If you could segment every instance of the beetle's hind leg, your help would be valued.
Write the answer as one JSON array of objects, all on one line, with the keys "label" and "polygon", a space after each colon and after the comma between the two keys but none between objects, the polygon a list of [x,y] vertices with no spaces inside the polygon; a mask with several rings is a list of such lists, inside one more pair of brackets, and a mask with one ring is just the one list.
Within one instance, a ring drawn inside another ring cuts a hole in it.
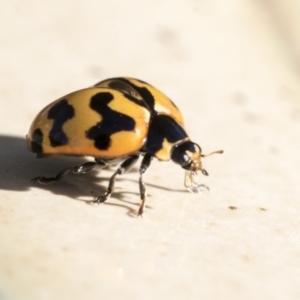
[{"label": "beetle's hind leg", "polygon": [[141,163],[140,169],[139,172],[140,172],[139,185],[141,201],[142,201],[138,211],[138,216],[142,216],[144,211],[145,203],[147,198],[146,187],[143,181],[143,174],[146,172],[150,165],[152,158],[152,156],[146,153]]},{"label": "beetle's hind leg", "polygon": [[68,174],[70,172],[72,172],[76,174],[83,174],[99,168],[103,168],[107,165],[103,162],[99,161],[95,162],[87,162],[79,166],[71,167],[64,169],[60,171],[53,177],[49,177],[39,176],[35,178],[31,179],[31,181],[35,184],[39,183],[40,184],[47,184],[58,181]]},{"label": "beetle's hind leg", "polygon": [[111,195],[113,191],[116,177],[117,175],[121,175],[125,173],[130,170],[130,169],[137,161],[139,157],[139,155],[132,155],[124,161],[122,163],[118,168],[116,172],[111,176],[107,190],[104,194],[98,197],[94,200],[94,203],[102,203],[106,201]]}]

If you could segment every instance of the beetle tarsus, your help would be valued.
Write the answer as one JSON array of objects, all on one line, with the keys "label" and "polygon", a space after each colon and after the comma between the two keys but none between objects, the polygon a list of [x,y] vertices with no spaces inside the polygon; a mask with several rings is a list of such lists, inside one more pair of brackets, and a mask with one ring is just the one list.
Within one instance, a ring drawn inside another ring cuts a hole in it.
[{"label": "beetle tarsus", "polygon": [[31,179],[31,183],[32,182],[35,184],[47,184],[58,181],[63,177],[68,174],[68,173],[74,169],[73,167],[71,168],[67,168],[62,170],[58,172],[56,176],[52,177],[49,177],[39,176],[35,178]]},{"label": "beetle tarsus", "polygon": [[94,203],[99,204],[103,203],[110,197],[111,193],[105,193],[105,194],[98,197],[92,202]]},{"label": "beetle tarsus", "polygon": [[70,172],[72,172],[75,174],[83,174],[91,171],[97,168],[101,168],[105,167],[106,164],[102,162],[88,162],[78,166],[72,167],[64,169],[58,172],[56,176],[53,177],[49,177],[39,176],[32,179],[30,180],[35,184],[47,184],[58,181],[60,180]]}]

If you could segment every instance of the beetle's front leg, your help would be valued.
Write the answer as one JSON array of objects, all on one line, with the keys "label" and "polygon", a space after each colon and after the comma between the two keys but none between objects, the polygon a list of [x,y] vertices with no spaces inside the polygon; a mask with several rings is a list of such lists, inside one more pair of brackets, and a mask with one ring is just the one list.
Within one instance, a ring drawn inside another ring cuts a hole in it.
[{"label": "beetle's front leg", "polygon": [[146,172],[150,165],[152,160],[152,156],[151,155],[147,153],[144,157],[141,163],[140,170],[139,169],[140,174],[139,183],[140,195],[142,203],[141,204],[138,211],[138,216],[142,216],[144,211],[145,203],[147,198],[146,187],[143,181],[143,174]]},{"label": "beetle's front leg", "polygon": [[139,155],[132,155],[123,162],[122,163],[118,168],[116,172],[111,176],[107,190],[104,194],[98,197],[94,200],[94,203],[102,203],[106,201],[111,195],[113,191],[116,177],[117,175],[121,175],[125,173],[130,170],[132,166],[136,163],[139,157]]}]

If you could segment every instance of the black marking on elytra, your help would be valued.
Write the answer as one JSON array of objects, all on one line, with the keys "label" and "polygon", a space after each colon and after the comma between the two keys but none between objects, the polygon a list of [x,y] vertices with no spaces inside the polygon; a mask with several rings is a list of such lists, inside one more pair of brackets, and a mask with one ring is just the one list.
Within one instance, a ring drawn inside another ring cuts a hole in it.
[{"label": "black marking on elytra", "polygon": [[[150,92],[146,87],[140,87],[135,85],[128,80],[127,80],[123,78],[116,78],[119,80],[129,85],[135,90],[136,90],[145,102],[152,116],[153,114],[154,116],[155,112],[154,108],[155,102],[155,100],[153,96]],[[146,82],[145,84],[147,84]]]},{"label": "black marking on elytra", "polygon": [[148,133],[147,141],[143,150],[152,155],[153,155],[163,147],[163,143],[164,139],[171,143],[175,143],[188,137],[184,129],[173,119],[167,115],[158,115],[152,120]]},{"label": "black marking on elytra", "polygon": [[148,105],[146,103],[135,89],[121,78],[111,78],[113,79],[108,79],[100,82],[95,85],[95,86],[106,83],[108,87],[114,90],[116,90],[122,93],[123,93],[124,97],[136,104],[147,109],[149,109]]},{"label": "black marking on elytra", "polygon": [[143,84],[150,85],[150,84],[144,81],[139,79],[134,79],[137,81]]},{"label": "black marking on elytra", "polygon": [[112,110],[108,105],[114,98],[112,94],[108,92],[99,92],[91,98],[90,104],[90,108],[95,111],[101,116],[102,120],[88,130],[86,133],[87,138],[94,140],[95,147],[101,150],[106,150],[110,147],[111,141],[111,135],[118,132],[123,131],[133,131],[135,128],[135,123],[134,119],[126,115],[116,111]]},{"label": "black marking on elytra", "polygon": [[[151,86],[151,85],[144,81],[137,79],[136,78],[137,81],[143,84],[145,84]],[[168,98],[170,102],[171,102],[173,106],[179,110],[179,109],[175,103],[169,98]]]},{"label": "black marking on elytra", "polygon": [[31,151],[35,153],[42,153],[43,151],[43,146],[42,148],[43,140],[43,134],[41,130],[41,129],[37,128],[39,129],[35,129],[32,134],[31,147]]},{"label": "black marking on elytra", "polygon": [[142,100],[138,100],[138,99],[128,94],[124,94],[126,93],[123,94],[125,98],[126,98],[132,102],[138,105],[147,109],[148,109],[148,107],[146,103]]},{"label": "black marking on elytra", "polygon": [[130,85],[125,82],[118,79],[114,79],[114,80],[109,81],[108,86],[113,89],[115,89],[132,96],[135,97],[140,97],[140,96],[136,90]]},{"label": "black marking on elytra", "polygon": [[63,131],[62,125],[63,126],[65,122],[66,122],[74,117],[75,113],[74,107],[68,103],[67,99],[62,99],[54,105],[51,108],[48,113],[48,119],[52,119],[54,120],[52,128],[49,133],[49,137],[50,141],[52,147],[56,147],[58,146],[65,145],[68,143],[68,139],[66,135]]},{"label": "black marking on elytra", "polygon": [[[153,96],[148,89],[144,87],[142,88],[137,86],[130,82],[128,82],[132,87],[138,91],[144,100],[149,106],[151,108],[151,112],[154,111],[155,100]],[[144,81],[138,79],[134,79],[143,84],[145,84],[151,86],[150,84]],[[170,102],[171,102],[173,106],[179,110],[178,108],[173,101],[169,98],[168,98]],[[123,81],[127,81],[125,79],[119,78],[122,79]]]}]

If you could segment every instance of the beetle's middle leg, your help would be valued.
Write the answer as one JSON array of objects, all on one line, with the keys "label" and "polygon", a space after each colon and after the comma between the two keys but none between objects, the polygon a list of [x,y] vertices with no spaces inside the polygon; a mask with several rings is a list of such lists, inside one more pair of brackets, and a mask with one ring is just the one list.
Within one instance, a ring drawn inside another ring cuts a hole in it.
[{"label": "beetle's middle leg", "polygon": [[117,175],[121,175],[125,173],[130,170],[132,166],[136,163],[139,157],[139,155],[132,155],[124,161],[122,163],[118,168],[116,172],[111,176],[107,190],[104,194],[98,197],[94,200],[94,203],[102,203],[106,201],[111,195],[113,191],[116,177]]}]

